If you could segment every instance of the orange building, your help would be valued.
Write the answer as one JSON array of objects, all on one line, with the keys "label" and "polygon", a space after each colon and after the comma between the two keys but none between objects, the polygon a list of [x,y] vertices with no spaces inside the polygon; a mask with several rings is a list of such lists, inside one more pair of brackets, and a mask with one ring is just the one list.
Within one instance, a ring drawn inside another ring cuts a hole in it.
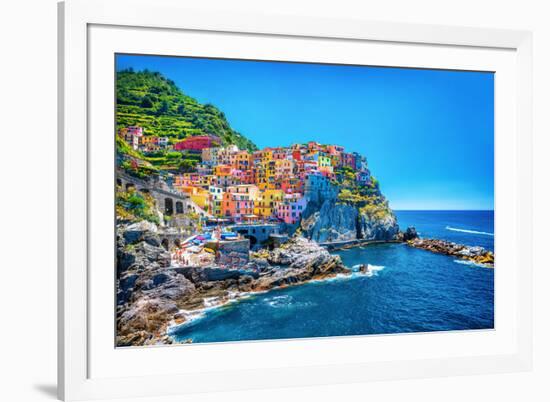
[{"label": "orange building", "polygon": [[241,220],[243,216],[248,215],[252,215],[254,212],[254,202],[248,194],[236,193],[228,192],[224,192],[221,205],[221,212],[224,217],[231,217],[237,220]]},{"label": "orange building", "polygon": [[237,170],[245,171],[250,169],[252,164],[252,155],[247,152],[249,151],[243,150],[244,151],[239,151],[230,155],[230,163],[234,169],[239,169]]},{"label": "orange building", "polygon": [[254,204],[259,195],[259,188],[255,185],[238,185],[236,186],[231,186],[227,187],[227,191],[223,194],[222,205],[221,204],[222,215],[226,217],[232,217],[236,220],[241,220],[246,215],[254,215]]}]

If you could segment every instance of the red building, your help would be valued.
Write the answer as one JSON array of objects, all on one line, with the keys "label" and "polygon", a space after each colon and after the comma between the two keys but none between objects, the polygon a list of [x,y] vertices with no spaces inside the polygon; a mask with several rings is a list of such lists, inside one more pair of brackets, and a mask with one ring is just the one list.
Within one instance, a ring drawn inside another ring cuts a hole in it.
[{"label": "red building", "polygon": [[178,151],[186,150],[195,151],[201,151],[206,148],[220,147],[221,143],[221,139],[219,137],[211,135],[206,135],[202,136],[192,136],[187,138],[182,141],[175,144],[174,149]]},{"label": "red building", "polygon": [[292,153],[292,157],[293,159],[299,161],[297,160],[301,160],[301,152],[298,148],[298,150],[293,150]]}]

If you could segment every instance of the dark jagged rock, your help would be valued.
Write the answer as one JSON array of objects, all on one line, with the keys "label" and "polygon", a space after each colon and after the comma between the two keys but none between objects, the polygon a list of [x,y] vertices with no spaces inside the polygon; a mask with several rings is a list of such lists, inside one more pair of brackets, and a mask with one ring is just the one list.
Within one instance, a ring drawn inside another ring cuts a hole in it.
[{"label": "dark jagged rock", "polygon": [[[350,274],[350,272],[343,264],[339,256],[331,255],[327,250],[320,246],[315,242],[300,236],[295,236],[280,247],[271,251],[263,250],[257,253],[253,253],[251,259],[252,264],[257,262],[264,270],[260,277],[253,285],[254,290],[265,290],[280,286],[301,283],[314,279],[320,279],[330,277],[339,274]],[[265,262],[267,262],[269,268],[266,269]]]},{"label": "dark jagged rock", "polygon": [[408,227],[405,232],[402,233],[402,241],[406,241],[405,242],[418,238],[418,234],[415,228],[413,227]]},{"label": "dark jagged rock", "polygon": [[178,310],[177,302],[195,292],[195,286],[182,275],[175,271],[166,269],[170,264],[170,254],[160,244],[155,225],[144,221],[126,226],[119,226],[117,233],[117,271],[118,275],[117,292],[117,345],[122,346],[167,343],[171,341],[164,337],[164,328]]},{"label": "dark jagged rock", "polygon": [[123,229],[123,236],[126,243],[131,244],[137,243],[139,241],[143,240],[146,235],[150,238],[154,236],[157,232],[157,228],[155,224],[147,221],[140,221],[127,226]]}]

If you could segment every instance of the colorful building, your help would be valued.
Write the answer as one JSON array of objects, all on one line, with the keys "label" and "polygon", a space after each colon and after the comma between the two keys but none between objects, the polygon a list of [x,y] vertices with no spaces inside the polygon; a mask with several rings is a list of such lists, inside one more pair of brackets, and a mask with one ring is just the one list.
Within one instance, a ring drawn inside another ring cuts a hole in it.
[{"label": "colorful building", "polygon": [[344,167],[348,167],[354,169],[356,168],[356,158],[354,154],[352,153],[343,153],[342,156],[342,163]]},{"label": "colorful building", "polygon": [[241,194],[245,194],[250,196],[252,200],[256,200],[258,198],[259,194],[259,189],[256,185],[250,184],[244,184],[242,185],[237,185],[228,187],[226,191],[230,193]]},{"label": "colorful building", "polygon": [[213,186],[209,186],[208,191],[210,196],[209,199],[209,210],[208,208],[209,213],[215,216],[222,216],[222,203],[224,191],[221,187]]},{"label": "colorful building", "polygon": [[359,185],[368,185],[371,183],[371,179],[370,172],[368,171],[360,171],[356,173],[356,180]]},{"label": "colorful building", "polygon": [[231,192],[224,192],[222,197],[221,210],[223,217],[232,218],[237,221],[241,221],[245,215],[254,215],[254,202],[250,195],[245,193]]},{"label": "colorful building", "polygon": [[202,163],[210,166],[214,166],[218,164],[218,153],[220,149],[221,148],[206,148],[202,149],[201,154]]},{"label": "colorful building", "polygon": [[280,188],[284,193],[288,194],[297,193],[301,193],[303,190],[303,186],[304,182],[298,177],[293,176],[289,176],[284,178],[280,180]]},{"label": "colorful building", "polygon": [[174,147],[175,150],[180,151],[186,150],[194,152],[202,152],[203,149],[215,147],[220,146],[222,142],[220,138],[216,136],[210,135],[204,135],[200,136],[192,136],[187,138],[182,141],[175,144]]},{"label": "colorful building", "polygon": [[318,174],[314,174],[307,177],[305,181],[304,192],[305,199],[309,202],[314,202],[319,203],[327,199],[332,199],[336,197],[338,193],[338,187],[332,184],[328,178],[322,175]]},{"label": "colorful building", "polygon": [[293,194],[286,194],[283,200],[275,203],[275,207],[274,212],[276,217],[281,220],[288,224],[295,224],[301,220],[301,216],[307,205],[307,200],[299,193],[295,193]]},{"label": "colorful building", "polygon": [[252,161],[252,155],[247,152],[249,151],[238,151],[234,153],[231,153],[229,157],[230,163],[234,168],[242,171],[246,171],[251,169]]},{"label": "colorful building", "polygon": [[204,189],[200,187],[190,186],[180,187],[181,192],[189,195],[191,200],[196,204],[203,210],[209,210],[209,203],[210,195],[209,191]]},{"label": "colorful building", "polygon": [[[194,172],[174,175],[171,188],[189,195],[190,199],[203,209],[220,218],[229,218],[239,222],[250,221],[275,217],[288,224],[295,224],[299,221],[308,202],[319,202],[330,197],[337,197],[338,187],[330,181],[336,178],[349,177],[349,171],[341,168],[346,167],[352,169],[357,185],[370,185],[372,181],[365,158],[354,152],[345,152],[343,147],[336,145],[323,145],[313,141],[306,144],[295,144],[288,147],[267,148],[252,152],[241,150],[235,145],[220,147],[221,139],[215,136],[206,135],[190,137],[174,145],[174,149],[181,151],[200,152],[201,160]],[[131,144],[136,143],[139,149],[148,150],[166,149],[170,143],[168,137],[145,136],[141,127],[133,126],[119,130],[119,135]]]},{"label": "colorful building", "polygon": [[274,161],[274,177],[277,178],[282,178],[292,176],[294,169],[294,162],[293,160],[285,159],[279,159]]},{"label": "colorful building", "polygon": [[282,190],[267,190],[260,192],[258,199],[254,206],[254,214],[260,217],[264,218],[268,218],[274,216],[274,211],[276,203],[281,202],[284,198],[284,194]]}]

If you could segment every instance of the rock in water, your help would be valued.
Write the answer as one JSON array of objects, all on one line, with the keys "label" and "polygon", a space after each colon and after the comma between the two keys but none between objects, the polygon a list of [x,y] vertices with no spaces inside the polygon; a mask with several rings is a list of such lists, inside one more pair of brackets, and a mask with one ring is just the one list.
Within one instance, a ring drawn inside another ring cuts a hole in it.
[{"label": "rock in water", "polygon": [[418,234],[415,228],[413,227],[408,227],[404,233],[402,235],[402,241],[409,241],[418,238]]},{"label": "rock in water", "polygon": [[434,239],[425,239],[415,238],[415,239],[407,241],[407,244],[412,247],[447,255],[452,256],[471,261],[477,264],[482,264],[488,267],[494,267],[494,253],[483,248],[482,247],[468,246],[447,241]]}]

